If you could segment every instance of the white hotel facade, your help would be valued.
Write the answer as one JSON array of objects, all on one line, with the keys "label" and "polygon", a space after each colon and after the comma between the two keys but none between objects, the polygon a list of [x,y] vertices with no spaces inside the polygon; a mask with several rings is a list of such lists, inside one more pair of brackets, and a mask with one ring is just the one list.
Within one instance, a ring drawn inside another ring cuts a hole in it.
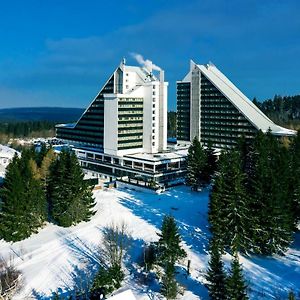
[{"label": "white hotel facade", "polygon": [[153,71],[150,64],[146,67],[128,66],[123,61],[112,74],[86,110],[77,122],[73,124],[61,124],[56,126],[57,137],[72,145],[83,168],[97,174],[98,176],[107,178],[111,181],[127,177],[132,179],[148,182],[154,181],[165,184],[169,184],[183,179],[185,172],[186,149],[167,149],[167,103],[168,83],[164,81],[164,70]]}]

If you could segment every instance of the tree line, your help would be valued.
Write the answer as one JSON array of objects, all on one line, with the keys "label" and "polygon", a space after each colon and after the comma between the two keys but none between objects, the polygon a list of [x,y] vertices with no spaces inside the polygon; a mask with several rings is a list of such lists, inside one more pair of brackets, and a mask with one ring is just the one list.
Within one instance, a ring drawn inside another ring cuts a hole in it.
[{"label": "tree line", "polygon": [[[237,147],[221,151],[217,164],[213,158],[214,173],[207,173],[207,169],[213,170],[207,158],[210,152],[209,147],[205,149],[201,146],[198,140],[194,139],[189,149],[187,163],[187,184],[194,189],[212,183],[209,199],[209,211],[208,215],[211,233],[210,248],[210,260],[207,275],[208,286],[211,299],[249,299],[246,292],[247,286],[243,278],[241,266],[239,262],[239,253],[246,255],[253,254],[266,255],[283,254],[291,243],[300,218],[300,131],[290,142],[289,147],[269,131],[265,134],[260,131],[252,141],[241,138]],[[232,255],[231,271],[225,272],[222,257],[226,252]]]},{"label": "tree line", "polygon": [[55,155],[52,149],[43,145],[39,153],[33,149],[24,149],[21,156],[16,155],[8,166],[2,187],[0,191],[0,239],[13,242],[22,240],[37,232],[42,227],[47,220],[61,226],[67,227],[89,219],[95,213],[93,209],[95,203],[92,194],[92,187],[87,182],[83,180],[84,175],[75,154],[71,151],[62,151],[59,155]]},{"label": "tree line", "polygon": [[55,134],[55,122],[45,121],[25,121],[23,122],[0,122],[0,143],[4,144],[8,142],[10,138],[43,137],[53,137]]},{"label": "tree line", "polygon": [[300,124],[300,95],[290,96],[284,96],[276,95],[271,99],[267,99],[262,102],[258,102],[256,98],[253,99],[253,103],[258,107],[269,117],[276,123],[287,126],[294,129],[298,129]]}]

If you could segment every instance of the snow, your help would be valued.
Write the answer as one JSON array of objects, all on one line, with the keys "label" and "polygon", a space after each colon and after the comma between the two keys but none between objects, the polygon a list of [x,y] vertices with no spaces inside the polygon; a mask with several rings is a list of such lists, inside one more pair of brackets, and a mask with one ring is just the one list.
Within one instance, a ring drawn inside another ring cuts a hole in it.
[{"label": "snow", "polygon": [[136,300],[136,299],[131,290],[127,290],[123,292],[120,292],[122,293],[116,295],[109,298],[109,300]]},{"label": "snow", "polygon": [[[48,224],[38,233],[23,241],[11,244],[0,240],[0,255],[7,258],[12,257],[17,268],[23,272],[24,278],[24,288],[14,299],[50,299],[51,293],[57,291],[67,293],[76,284],[81,284],[84,277],[92,277],[98,269],[97,255],[101,241],[103,228],[113,223],[125,222],[132,237],[131,247],[125,260],[126,276],[123,286],[119,292],[131,289],[136,298],[144,300],[155,299],[163,299],[159,293],[159,284],[154,280],[150,280],[150,285],[143,285],[141,278],[141,269],[137,263],[142,253],[142,245],[157,240],[157,234],[165,214],[172,214],[177,221],[188,257],[177,266],[177,279],[187,290],[178,298],[186,300],[208,299],[204,276],[207,266],[208,258],[207,251],[209,235],[207,219],[208,189],[201,192],[193,192],[185,186],[179,186],[168,190],[162,194],[145,193],[131,189],[114,189],[105,191],[99,190],[94,192],[97,202],[97,212],[91,221],[67,228],[62,228],[52,224]],[[294,243],[284,256],[263,257],[259,256],[241,257],[241,261],[244,267],[246,278],[249,282],[251,299],[274,299],[279,297],[286,298],[289,290],[300,291],[300,234],[297,235]],[[191,260],[190,276],[186,276],[187,259]],[[230,265],[230,255],[224,256],[226,266]]]},{"label": "snow", "polygon": [[9,163],[10,163],[14,156],[16,154],[20,155],[21,154],[17,151],[7,146],[3,145],[0,144],[0,183],[2,183],[5,176],[6,169]]}]

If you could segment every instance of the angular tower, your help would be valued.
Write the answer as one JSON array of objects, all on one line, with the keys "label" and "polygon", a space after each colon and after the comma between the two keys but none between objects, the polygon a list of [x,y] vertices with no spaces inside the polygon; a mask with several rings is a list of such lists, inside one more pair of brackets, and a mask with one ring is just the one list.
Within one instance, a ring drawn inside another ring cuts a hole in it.
[{"label": "angular tower", "polygon": [[177,82],[177,140],[190,141],[196,136],[206,146],[210,141],[217,148],[225,148],[234,146],[240,137],[244,136],[249,139],[253,138],[258,130],[265,132],[271,130],[272,134],[279,136],[290,136],[295,134],[295,131],[278,126],[265,115],[222,73],[211,63],[204,65],[198,65],[191,61],[190,66],[190,70],[183,80]]},{"label": "angular tower", "polygon": [[164,82],[163,70],[156,77],[152,71],[142,67],[126,66],[124,60],[109,78],[100,91],[78,121],[74,124],[61,124],[56,126],[57,138],[64,140],[77,146],[89,148],[94,148],[107,154],[120,156],[138,152],[155,153],[166,150],[167,144],[167,89],[168,83]]}]

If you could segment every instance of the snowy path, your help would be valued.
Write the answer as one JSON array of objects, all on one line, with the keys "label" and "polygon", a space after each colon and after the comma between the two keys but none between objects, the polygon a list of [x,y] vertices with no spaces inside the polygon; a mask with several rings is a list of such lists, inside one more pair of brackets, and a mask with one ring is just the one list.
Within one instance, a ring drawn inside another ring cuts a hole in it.
[{"label": "snowy path", "polygon": [[[158,239],[156,233],[160,227],[164,214],[172,214],[177,220],[191,264],[191,276],[186,279],[183,271],[178,276],[179,281],[188,289],[180,299],[207,299],[207,291],[203,284],[203,277],[207,262],[207,248],[208,236],[207,211],[208,191],[197,193],[192,192],[187,188],[183,186],[171,189],[165,193],[160,195],[139,192],[126,189],[94,192],[97,200],[97,212],[90,222],[80,224],[67,229],[49,224],[37,234],[21,242],[10,244],[0,241],[0,255],[14,258],[14,263],[23,272],[25,281],[23,289],[16,299],[49,299],[50,294],[60,288],[65,291],[71,288],[74,283],[82,285],[81,276],[92,276],[98,268],[97,257],[97,250],[102,238],[101,229],[113,222],[118,223],[122,221],[126,223],[133,238],[132,248],[129,253],[133,262],[137,260],[141,252],[141,246],[146,242],[150,242]],[[285,296],[290,289],[300,291],[300,235],[298,235],[295,243],[284,257],[261,258],[263,257],[241,258],[252,289],[251,299],[271,299],[277,296]],[[129,269],[125,282],[125,286],[132,288],[138,299],[161,299],[158,294],[158,286],[151,286],[153,292],[141,285],[136,275],[135,264],[127,261],[126,265]],[[178,270],[183,269],[178,265]],[[83,274],[83,268],[87,269]]]}]

